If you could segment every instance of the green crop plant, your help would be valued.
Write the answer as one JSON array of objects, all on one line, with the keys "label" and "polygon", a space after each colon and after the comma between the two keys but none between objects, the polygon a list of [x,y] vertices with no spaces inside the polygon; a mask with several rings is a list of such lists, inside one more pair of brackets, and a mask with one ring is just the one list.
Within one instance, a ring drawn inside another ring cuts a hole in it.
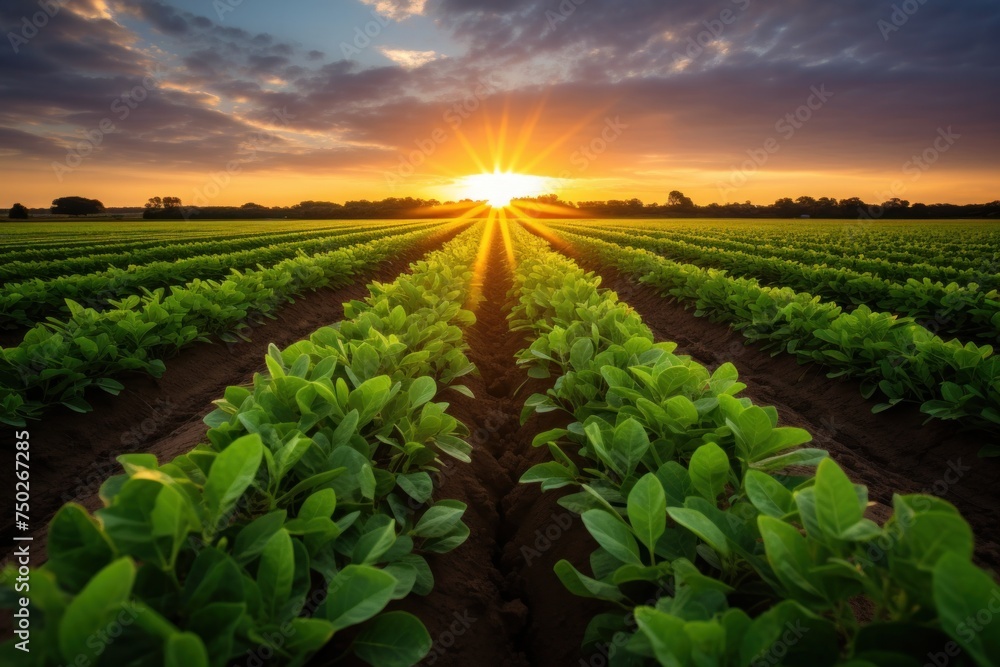
[{"label": "green crop plant", "polygon": [[608,611],[595,617],[586,631],[584,650],[611,647],[608,663],[617,667],[791,665],[858,667],[918,666],[947,649],[952,665],[1000,665],[1000,636],[974,619],[1000,597],[1000,586],[972,563],[974,535],[953,505],[928,495],[895,496],[892,516],[881,526],[866,518],[867,490],[853,483],[825,451],[807,447],[812,438],[806,430],[780,426],[777,411],[740,397],[744,387],[730,363],[712,373],[687,357],[675,356],[673,343],[657,343],[636,313],[571,261],[549,250],[545,242],[519,229],[511,328],[528,332],[534,341],[517,358],[531,377],[555,377],[551,390],[528,398],[522,419],[536,412],[564,411],[569,426],[539,434],[533,445],[548,448],[553,460],[530,468],[520,481],[563,491],[558,503],[579,515],[598,547],[590,556],[590,573],[561,560],[554,571],[570,593],[607,602]]},{"label": "green crop plant", "polygon": [[[251,387],[230,386],[207,419],[207,442],[163,465],[150,453],[120,456],[124,472],[107,480],[100,489],[103,506],[92,515],[75,503],[62,507],[49,528],[47,564],[31,571],[29,581],[33,628],[40,638],[27,663],[12,641],[0,647],[0,662],[39,666],[82,664],[115,666],[222,667],[249,656],[265,656],[275,664],[300,665],[329,643],[376,667],[414,665],[431,649],[431,638],[421,622],[409,613],[385,609],[395,600],[428,593],[435,583],[425,555],[451,551],[468,539],[462,502],[436,498],[433,477],[444,456],[469,461],[468,429],[447,413],[448,404],[434,400],[447,388],[469,393],[457,380],[473,371],[461,332],[475,317],[461,308],[468,294],[480,228],[473,228],[426,258],[391,284],[373,284],[370,298],[346,305],[345,320],[281,351],[272,345],[266,359],[267,372],[256,375]],[[12,606],[17,573],[5,571],[2,602]],[[113,641],[103,641],[110,624],[117,628]]]}]

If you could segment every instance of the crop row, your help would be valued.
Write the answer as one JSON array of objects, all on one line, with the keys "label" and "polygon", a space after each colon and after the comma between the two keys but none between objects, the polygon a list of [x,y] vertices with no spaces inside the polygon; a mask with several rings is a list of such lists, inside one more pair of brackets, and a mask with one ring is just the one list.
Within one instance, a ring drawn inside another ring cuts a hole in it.
[{"label": "crop row", "polygon": [[17,347],[3,348],[0,360],[0,422],[19,425],[27,418],[37,418],[46,407],[57,403],[82,412],[91,409],[83,396],[89,388],[99,388],[116,395],[123,387],[114,377],[137,370],[158,377],[166,370],[163,358],[196,341],[207,341],[214,335],[234,343],[252,319],[273,318],[277,308],[305,290],[348,284],[356,272],[393,257],[435,232],[433,227],[400,235],[384,230],[381,238],[327,253],[284,260],[268,268],[234,273],[223,281],[195,280],[166,294],[160,290],[143,297],[131,296],[100,312],[68,301],[72,314],[64,322],[52,319],[31,329]]},{"label": "crop row", "polygon": [[[238,659],[299,666],[331,641],[372,665],[390,667],[416,664],[431,649],[431,638],[419,619],[405,612],[383,610],[391,601],[429,593],[435,581],[424,554],[449,552],[468,538],[462,502],[434,499],[434,474],[445,455],[469,462],[468,431],[435,398],[444,387],[468,392],[455,381],[475,369],[466,357],[462,329],[475,320],[462,306],[469,291],[480,228],[473,228],[390,283],[373,285],[368,300],[345,305],[345,320],[281,351],[272,346],[266,358],[268,373],[256,375],[252,388],[230,387],[206,420],[208,442],[162,466],[150,453],[120,456],[125,473],[109,479],[100,489],[104,507],[91,516],[79,505],[64,505],[50,526],[47,563],[29,574],[37,645],[31,654],[31,667],[71,664],[224,667]],[[111,643],[94,639],[124,613],[130,620]],[[0,650],[11,661],[15,650],[11,641]],[[12,587],[16,572],[7,571],[7,585]]]},{"label": "crop row", "polygon": [[[690,252],[692,247],[717,251],[731,251],[795,261],[810,266],[824,266],[849,269],[858,273],[867,273],[892,281],[904,283],[912,278],[922,282],[925,277],[934,282],[967,284],[975,283],[990,290],[1000,286],[1000,258],[989,260],[985,251],[975,261],[962,259],[952,254],[948,260],[942,256],[929,260],[919,256],[900,253],[898,247],[842,249],[823,244],[819,233],[810,238],[813,248],[801,245],[795,234],[789,232],[787,237],[776,234],[761,233],[761,227],[751,224],[748,230],[735,230],[730,234],[716,234],[707,229],[665,229],[655,224],[643,225],[640,229],[633,221],[632,225],[599,223],[593,226],[609,231],[624,231],[635,232],[658,239],[667,239],[681,243],[677,250]],[[895,239],[898,244],[901,239],[922,234],[926,229],[913,226],[906,234]],[[933,241],[924,240],[924,249],[935,246]],[[897,259],[887,260],[884,255],[891,255]]]},{"label": "crop row", "polygon": [[[816,265],[750,252],[701,247],[668,238],[654,238],[644,233],[603,231],[576,225],[553,225],[560,229],[567,229],[622,245],[645,249],[679,262],[687,262],[703,268],[723,269],[735,276],[755,278],[762,284],[802,291],[827,299],[845,308],[867,305],[873,309],[896,313],[922,321],[933,322],[938,331],[994,343],[1000,341],[1000,295],[995,288],[986,289],[975,283],[963,286],[956,283],[944,284],[926,279],[905,278],[899,282],[837,266]],[[981,273],[982,278],[993,278]]]},{"label": "crop row", "polygon": [[[913,320],[859,306],[849,313],[810,294],[791,289],[762,286],[756,279],[728,277],[724,272],[671,261],[643,249],[636,249],[561,231],[566,238],[592,258],[615,267],[696,309],[694,314],[729,323],[751,342],[763,343],[763,348],[795,355],[802,362],[816,362],[831,369],[830,377],[859,377],[862,391],[867,398],[879,394],[884,400],[873,408],[876,413],[907,400],[919,402],[924,413],[934,418],[957,420],[963,425],[993,433],[1000,432],[1000,359],[990,346],[944,340]],[[987,445],[983,453],[998,453],[997,447]]]},{"label": "crop row", "polygon": [[[6,253],[39,248],[94,246],[147,243],[153,241],[177,241],[219,238],[246,234],[249,230],[246,225],[235,225],[231,222],[201,222],[186,224],[171,221],[167,223],[144,222],[139,225],[108,222],[74,222],[68,223],[48,222],[6,223],[4,239],[0,239],[0,252]],[[301,229],[301,225],[292,226],[285,221],[269,221],[251,224],[259,226],[262,231],[273,232],[292,231],[296,228]],[[325,223],[326,225],[338,224],[340,220]]]},{"label": "crop row", "polygon": [[[694,238],[694,242],[735,249],[752,250],[756,247],[766,248],[766,252],[793,259],[807,260],[814,264],[841,265],[862,272],[868,272],[898,281],[905,281],[908,277],[929,278],[936,281],[985,284],[989,281],[996,281],[996,274],[1000,272],[996,250],[998,238],[986,238],[982,244],[968,238],[969,227],[935,227],[933,223],[915,223],[911,226],[898,230],[876,243],[856,241],[830,243],[823,235],[791,234],[786,239],[779,233],[762,238],[753,235],[755,230],[742,230],[731,237],[724,234],[713,235],[708,238]],[[943,234],[935,235],[934,230],[944,230]],[[954,242],[956,237],[962,238],[961,242]]]},{"label": "crop row", "polygon": [[384,235],[400,234],[441,225],[435,222],[421,225],[400,225],[396,223],[380,226],[350,227],[328,230],[318,234],[318,238],[302,237],[287,241],[254,246],[245,250],[229,250],[215,254],[199,255],[185,259],[159,261],[80,275],[76,274],[47,279],[37,278],[20,282],[7,282],[0,290],[0,329],[29,327],[49,316],[65,316],[69,311],[66,300],[99,310],[106,307],[111,299],[119,300],[132,295],[147,294],[149,290],[183,284],[197,278],[204,280],[224,278],[233,271],[256,267],[263,268],[298,255],[322,253]]},{"label": "crop row", "polygon": [[[233,226],[229,231],[210,235],[205,235],[181,228],[173,233],[141,236],[131,235],[124,239],[117,235],[102,235],[96,233],[80,240],[76,234],[62,237],[52,236],[38,236],[21,245],[4,248],[0,254],[0,262],[6,263],[17,262],[38,262],[71,258],[92,254],[126,253],[169,244],[179,246],[213,240],[248,237],[246,228]],[[281,233],[268,230],[266,234]]]},{"label": "crop row", "polygon": [[124,268],[160,261],[170,261],[203,255],[259,248],[279,242],[305,241],[348,231],[363,231],[369,225],[332,225],[318,229],[292,230],[254,234],[240,234],[234,238],[202,240],[183,239],[168,243],[159,242],[151,243],[149,247],[131,248],[127,243],[118,248],[97,247],[76,249],[71,256],[67,256],[60,247],[46,252],[47,256],[43,259],[33,259],[25,261],[8,260],[0,264],[0,279],[5,281],[56,277],[74,274],[85,274],[104,270],[110,267]]},{"label": "crop row", "polygon": [[18,261],[33,262],[64,259],[90,254],[105,254],[131,252],[169,244],[179,246],[231,239],[242,239],[251,240],[259,238],[289,236],[306,232],[333,231],[357,226],[357,223],[331,221],[311,228],[259,225],[255,228],[242,224],[229,224],[227,228],[208,228],[215,231],[204,231],[200,225],[195,227],[174,223],[174,228],[157,233],[103,234],[92,227],[84,238],[77,234],[48,239],[50,243],[34,240],[23,247],[4,250],[0,254],[0,261],[5,263]]},{"label": "crop row", "polygon": [[[577,514],[599,547],[590,556],[590,574],[560,560],[555,574],[573,595],[606,601],[608,611],[595,617],[586,631],[584,649],[618,667],[741,667],[771,664],[854,667],[925,664],[928,655],[946,655],[951,665],[1000,666],[1000,634],[976,624],[1000,596],[1000,586],[972,563],[974,534],[955,508],[943,500],[923,495],[894,496],[894,514],[882,527],[866,518],[867,490],[853,483],[825,451],[800,447],[813,439],[806,430],[779,426],[777,411],[738,397],[745,387],[730,363],[712,373],[687,357],[676,356],[674,343],[657,343],[636,312],[599,287],[600,280],[519,229],[511,327],[535,338],[517,360],[532,377],[556,376],[552,390],[528,398],[523,416],[562,409],[576,420],[566,428],[539,433],[533,444],[548,447],[553,459],[528,470],[520,481],[540,484],[544,490],[565,489],[558,503]],[[856,613],[858,599],[870,606],[870,619]]]},{"label": "crop row", "polygon": [[[750,221],[745,220],[717,226],[707,221],[694,226],[682,222],[644,223],[644,229],[666,233],[702,243],[711,243],[718,240],[734,240],[752,245],[762,243],[789,249],[818,252],[863,259],[876,258],[890,263],[906,265],[924,264],[981,270],[1000,260],[997,248],[1000,237],[997,228],[974,223],[911,221],[882,221],[876,224],[863,221]],[[634,221],[620,223],[623,227],[635,226]]]}]

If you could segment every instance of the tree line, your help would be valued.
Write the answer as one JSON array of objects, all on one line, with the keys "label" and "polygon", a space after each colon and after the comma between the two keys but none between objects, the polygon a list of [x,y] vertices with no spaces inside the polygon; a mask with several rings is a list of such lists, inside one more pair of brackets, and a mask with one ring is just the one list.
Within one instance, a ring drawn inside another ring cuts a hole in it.
[{"label": "tree line", "polygon": [[[669,192],[664,203],[646,203],[639,199],[570,202],[553,195],[516,199],[512,204],[530,215],[545,218],[593,217],[598,218],[802,218],[837,219],[930,219],[1000,217],[1000,201],[978,204],[924,204],[896,198],[880,203],[870,203],[856,197],[844,199],[805,196],[779,199],[772,204],[737,203],[698,205],[680,191]],[[239,206],[192,207],[184,205],[181,198],[172,196],[150,197],[143,209],[143,218],[153,220],[198,219],[394,219],[452,217],[486,204],[467,199],[443,202],[433,199],[394,197],[376,201],[357,200],[340,203],[325,201],[304,201],[291,206],[270,207],[252,202]],[[75,196],[54,199],[48,212],[55,215],[86,216],[104,214],[107,208],[98,200]],[[16,202],[7,212],[10,219],[30,219],[30,210]]]}]

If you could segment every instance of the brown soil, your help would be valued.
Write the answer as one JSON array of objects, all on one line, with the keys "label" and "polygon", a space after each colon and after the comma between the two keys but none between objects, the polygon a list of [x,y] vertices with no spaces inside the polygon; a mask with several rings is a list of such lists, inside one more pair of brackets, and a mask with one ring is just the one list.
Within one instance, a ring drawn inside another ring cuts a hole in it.
[{"label": "brown soil", "polygon": [[[356,277],[355,283],[341,289],[323,289],[305,295],[280,310],[276,321],[270,321],[251,332],[252,342],[197,344],[169,361],[163,377],[136,376],[124,379],[125,389],[118,397],[98,392],[87,397],[95,409],[83,415],[63,408],[52,409],[41,421],[29,423],[31,450],[31,522],[34,529],[33,563],[37,565],[44,561],[44,541],[48,522],[63,503],[75,500],[92,511],[101,505],[97,494],[103,481],[121,470],[114,457],[131,452],[154,453],[162,463],[187,451],[202,441],[206,428],[202,420],[213,409],[212,401],[222,397],[226,386],[251,383],[253,375],[261,370],[269,343],[285,347],[342,318],[344,302],[369,296],[366,286],[370,280],[392,280],[412,262],[466,229],[466,225],[435,234],[399,257]],[[13,516],[3,516],[1,541],[6,545],[12,544]],[[5,500],[12,501],[12,491],[5,491]]]},{"label": "brown soil", "polygon": [[954,503],[971,525],[977,537],[976,559],[982,566],[995,570],[1000,568],[1000,496],[997,492],[1000,475],[1000,459],[978,459],[977,452],[990,436],[960,430],[955,424],[936,420],[925,424],[925,417],[914,404],[902,404],[878,415],[871,412],[874,403],[863,398],[855,381],[827,378],[825,370],[814,364],[801,365],[790,355],[773,356],[745,343],[744,336],[725,325],[696,316],[673,298],[660,296],[656,289],[633,281],[612,268],[584,261],[570,245],[554,243],[555,248],[603,277],[603,286],[610,288],[639,313],[659,341],[672,341],[678,344],[678,353],[690,356],[710,368],[732,361],[748,388],[744,394],[760,405],[773,405],[778,409],[783,425],[802,427],[813,433],[815,446],[827,449],[855,482],[867,485],[872,502],[871,517],[881,523],[892,514],[892,494],[931,493]]}]

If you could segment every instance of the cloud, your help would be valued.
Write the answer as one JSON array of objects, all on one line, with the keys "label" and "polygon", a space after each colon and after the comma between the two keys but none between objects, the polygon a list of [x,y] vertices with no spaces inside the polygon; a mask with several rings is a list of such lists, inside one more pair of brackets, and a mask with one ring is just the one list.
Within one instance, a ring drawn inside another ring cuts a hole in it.
[{"label": "cloud", "polygon": [[424,13],[427,0],[361,0],[364,4],[374,6],[376,11],[380,14],[388,18],[399,21],[415,15],[420,15]]},{"label": "cloud", "polygon": [[383,47],[378,50],[384,55],[395,63],[407,70],[412,70],[439,59],[443,56],[434,51],[422,51],[399,49],[395,49]]},{"label": "cloud", "polygon": [[[479,168],[463,149],[448,118],[461,118],[461,133],[486,161],[489,146],[497,144],[501,116],[509,117],[508,160],[523,128],[535,127],[521,161],[552,176],[569,169],[575,178],[632,183],[685,179],[701,183],[723,176],[776,133],[775,123],[804,103],[812,85],[826,85],[835,95],[761,170],[769,175],[815,172],[898,174],[904,162],[932,142],[938,128],[951,126],[964,137],[938,168],[994,175],[1000,146],[1000,40],[1000,6],[993,0],[958,0],[924,5],[886,40],[878,26],[893,10],[862,0],[818,4],[804,0],[726,0],[711,7],[695,0],[589,0],[581,5],[550,0],[364,0],[396,21],[420,14],[427,19],[396,26],[402,44],[426,44],[429,23],[452,39],[447,59],[437,52],[374,45],[392,64],[368,67],[303,47],[290,35],[246,31],[181,9],[164,0],[83,0],[68,4],[18,52],[0,49],[0,168],[57,160],[107,116],[117,127],[85,163],[86,170],[129,166],[152,173],[211,172],[246,151],[247,143],[264,130],[275,134],[245,171],[328,174],[365,173],[380,188],[383,174],[440,128],[451,139],[438,147],[423,173]],[[582,173],[572,156],[599,136],[607,118],[619,118],[629,129]],[[118,119],[111,106],[150,75],[157,81],[126,119]],[[0,6],[2,24],[14,27],[38,10],[36,0],[9,0]],[[480,80],[489,77],[499,83],[479,94]],[[287,110],[287,123],[275,123],[275,110]]]}]

